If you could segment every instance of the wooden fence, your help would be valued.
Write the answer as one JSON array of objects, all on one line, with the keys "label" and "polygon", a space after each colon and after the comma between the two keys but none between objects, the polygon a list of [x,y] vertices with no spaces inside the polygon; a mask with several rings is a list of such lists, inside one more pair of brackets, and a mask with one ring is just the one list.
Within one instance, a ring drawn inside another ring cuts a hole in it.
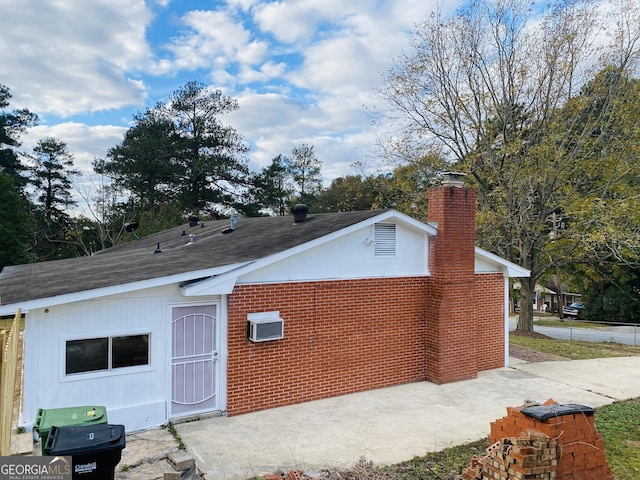
[{"label": "wooden fence", "polygon": [[16,312],[15,317],[9,330],[4,330],[0,331],[0,456],[6,456],[10,455],[11,443],[11,434],[13,426],[13,415],[17,373],[18,351],[20,332],[21,309]]}]

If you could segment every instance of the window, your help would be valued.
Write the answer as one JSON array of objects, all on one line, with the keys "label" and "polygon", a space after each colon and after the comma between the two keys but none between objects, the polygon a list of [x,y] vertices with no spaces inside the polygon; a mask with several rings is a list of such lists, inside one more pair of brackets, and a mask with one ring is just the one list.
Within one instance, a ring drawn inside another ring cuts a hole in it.
[{"label": "window", "polygon": [[112,337],[112,368],[118,368],[131,366],[144,365],[148,364],[148,335],[136,335],[130,336]]},{"label": "window", "polygon": [[70,340],[66,341],[66,360],[65,374],[70,374],[114,369],[149,364],[149,334],[140,334],[138,335],[103,337],[90,339]]},{"label": "window", "polygon": [[66,374],[108,369],[108,349],[109,337],[105,338],[99,338],[67,341],[66,346]]},{"label": "window", "polygon": [[374,226],[374,256],[396,256],[396,225],[392,223],[376,223]]}]

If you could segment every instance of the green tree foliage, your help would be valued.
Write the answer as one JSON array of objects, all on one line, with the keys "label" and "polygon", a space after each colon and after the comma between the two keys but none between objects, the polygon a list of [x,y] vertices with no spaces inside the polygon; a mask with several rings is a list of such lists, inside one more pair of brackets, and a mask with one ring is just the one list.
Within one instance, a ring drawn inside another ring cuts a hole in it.
[{"label": "green tree foliage", "polygon": [[410,163],[397,166],[393,171],[392,175],[383,177],[377,180],[378,187],[376,188],[377,198],[373,205],[378,208],[393,208],[424,222],[427,221],[428,190],[439,183],[438,173],[446,169],[447,165],[443,157],[435,152],[431,152]]},{"label": "green tree foliage", "polygon": [[25,174],[27,168],[21,161],[15,149],[20,146],[19,137],[29,126],[34,126],[37,122],[37,116],[25,109],[9,111],[4,110],[9,106],[9,102],[11,95],[8,88],[0,83],[0,173],[8,174],[14,181],[15,188],[21,189],[28,183],[28,178]]},{"label": "green tree foliage", "polygon": [[254,200],[257,205],[261,208],[281,215],[285,215],[286,204],[291,195],[293,190],[286,166],[285,160],[281,154],[272,159],[271,164],[263,169],[260,173],[256,175],[253,181],[253,185],[250,190],[250,195]]},{"label": "green tree foliage", "polygon": [[35,252],[40,260],[47,260],[77,256],[78,252],[69,237],[69,230],[73,221],[67,209],[76,204],[72,197],[72,182],[70,176],[79,174],[77,170],[73,169],[73,157],[69,152],[65,143],[55,138],[45,138],[38,141],[33,150],[32,161],[33,162],[31,183],[34,189],[37,230]]},{"label": "green tree foliage", "polygon": [[376,196],[373,189],[369,188],[367,180],[358,175],[349,175],[344,177],[340,177],[333,180],[330,185],[319,193],[314,203],[315,211],[320,212],[339,212],[368,210],[372,209]]},{"label": "green tree foliage", "polygon": [[[574,264],[578,279],[584,286],[584,297],[590,307],[588,314],[600,320],[621,321],[638,318],[640,294],[636,272],[640,267],[640,166],[637,161],[640,138],[637,125],[640,120],[640,83],[618,68],[607,67],[582,89],[581,95],[570,101],[562,111],[563,124],[567,124],[567,118],[588,118],[597,114],[605,119],[592,130],[585,141],[583,165],[589,166],[575,172],[572,187],[568,190],[562,212],[569,228],[559,230],[554,239],[557,258],[561,253]],[[576,142],[577,132],[570,131],[564,135],[566,142]],[[613,90],[617,93],[613,96],[608,93]]]},{"label": "green tree foliage", "polygon": [[219,117],[238,108],[237,101],[225,96],[218,90],[212,90],[199,82],[189,82],[171,94],[167,103],[161,103],[144,114],[134,117],[135,123],[125,136],[123,142],[109,151],[106,159],[97,160],[93,165],[97,172],[113,179],[115,186],[122,189],[121,193],[129,196],[131,204],[138,213],[149,211],[158,213],[166,203],[177,202],[184,211],[195,213],[202,211],[216,213],[217,205],[235,205],[239,192],[249,184],[249,174],[244,155],[248,150],[241,137],[233,128],[223,125]]},{"label": "green tree foliage", "polygon": [[79,175],[78,171],[73,168],[74,164],[73,157],[69,152],[66,143],[54,138],[46,138],[38,141],[33,150],[32,184],[35,190],[36,201],[46,223],[63,222],[68,218],[68,208],[76,204],[72,197],[72,186],[71,175]]},{"label": "green tree foliage", "polygon": [[112,179],[114,188],[122,192],[128,192],[132,201],[139,209],[152,211],[159,208],[167,202],[178,196],[179,189],[175,179],[181,170],[175,156],[175,148],[176,134],[173,122],[152,110],[148,110],[143,114],[134,115],[134,125],[126,132],[122,143],[110,149],[107,154],[107,159],[95,159],[94,164],[95,171]]},{"label": "green tree foliage", "polygon": [[399,165],[390,173],[369,176],[351,175],[334,179],[330,185],[319,193],[314,203],[315,211],[333,212],[392,208],[423,221],[427,221],[427,197],[429,189],[439,183],[438,173],[446,168],[446,162],[439,154],[433,152],[412,163]]},{"label": "green tree foliage", "polygon": [[223,125],[218,116],[238,109],[238,104],[236,100],[223,95],[220,90],[212,91],[199,82],[189,82],[171,95],[168,103],[158,109],[164,118],[171,120],[174,124],[177,137],[177,144],[176,158],[181,171],[178,180],[180,187],[180,194],[185,204],[197,209],[216,203],[228,204],[233,202],[237,187],[248,187],[248,169],[244,155],[248,150],[241,137],[233,128]]},{"label": "green tree foliage", "polygon": [[[182,208],[178,202],[169,202],[161,205],[161,209],[147,210],[141,211],[139,216],[134,219],[139,222],[139,227],[136,231],[136,235],[143,236],[165,230],[185,223],[185,220]],[[130,233],[123,233],[124,239],[131,239]]]},{"label": "green tree foliage", "polygon": [[11,95],[8,88],[0,83],[0,269],[7,265],[21,264],[35,261],[35,257],[31,251],[34,229],[33,216],[31,212],[28,200],[24,194],[24,187],[28,184],[27,168],[22,162],[17,150],[20,145],[19,137],[30,126],[34,125],[37,121],[37,116],[25,109],[8,111]]},{"label": "green tree foliage", "polygon": [[[456,168],[467,172],[469,182],[478,192],[478,240],[481,245],[530,270],[531,278],[521,280],[521,309],[518,330],[532,330],[534,288],[537,281],[550,269],[570,260],[569,253],[576,251],[579,240],[602,214],[594,200],[605,185],[610,189],[622,178],[619,170],[611,170],[613,156],[602,154],[610,131],[613,104],[620,93],[619,84],[609,83],[598,100],[579,92],[587,71],[597,56],[593,49],[595,36],[601,34],[592,2],[580,1],[553,3],[541,14],[523,0],[482,0],[470,4],[449,21],[436,13],[420,25],[412,39],[411,49],[387,75],[382,94],[393,106],[391,121],[402,122],[404,133],[396,143],[412,145],[404,151],[427,151],[436,145],[449,155]],[[569,228],[574,234],[551,238],[553,215],[567,215],[570,210]],[[636,58],[633,54],[618,58]],[[638,37],[634,31],[627,38]]]},{"label": "green tree foliage", "polygon": [[584,283],[582,289],[587,306],[584,313],[586,319],[599,321],[640,323],[640,270],[629,266],[612,264],[602,265],[596,265],[593,271],[589,271],[595,266],[582,264],[577,267],[583,273],[580,277]]},{"label": "green tree foliage", "polygon": [[295,186],[297,187],[298,200],[303,203],[309,203],[320,190],[322,187],[321,169],[322,163],[315,154],[314,147],[306,144],[302,144],[293,148],[290,157],[286,157],[285,162],[287,172],[291,177]]},{"label": "green tree foliage", "polygon": [[0,271],[4,266],[28,263],[35,261],[35,257],[30,250],[34,232],[33,216],[30,214],[28,201],[20,193],[16,191],[13,178],[5,173],[0,173]]}]

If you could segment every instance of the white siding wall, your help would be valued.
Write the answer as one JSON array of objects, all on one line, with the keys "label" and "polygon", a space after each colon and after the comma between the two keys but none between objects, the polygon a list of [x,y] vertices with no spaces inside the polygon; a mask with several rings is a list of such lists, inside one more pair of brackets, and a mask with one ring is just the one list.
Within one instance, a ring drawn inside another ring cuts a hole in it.
[{"label": "white siding wall", "polygon": [[500,265],[496,264],[496,263],[489,260],[481,259],[476,254],[475,261],[475,272],[476,274],[501,272],[503,270]]},{"label": "white siding wall", "polygon": [[[85,405],[106,406],[110,423],[124,424],[128,432],[166,423],[166,407],[169,379],[168,367],[169,357],[169,303],[186,302],[179,294],[176,286],[145,290],[94,301],[80,302],[32,311],[27,314],[25,330],[25,362],[24,401],[22,425],[32,427],[37,408],[55,408]],[[117,369],[111,372],[100,372],[65,376],[65,343],[66,339],[90,338],[143,333],[150,333],[150,366]]]},{"label": "white siding wall", "polygon": [[423,232],[398,224],[396,230],[396,257],[374,257],[374,246],[366,241],[373,237],[373,227],[367,227],[320,246],[310,249],[254,272],[244,275],[238,279],[238,283],[248,283],[272,281],[294,281],[322,279],[343,279],[370,277],[428,275],[427,250],[428,246],[427,235]]}]

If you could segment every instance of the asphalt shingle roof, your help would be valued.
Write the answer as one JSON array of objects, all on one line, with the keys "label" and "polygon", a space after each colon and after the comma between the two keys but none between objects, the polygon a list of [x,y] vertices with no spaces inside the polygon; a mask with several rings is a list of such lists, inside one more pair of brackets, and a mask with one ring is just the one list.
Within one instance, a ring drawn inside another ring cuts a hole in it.
[{"label": "asphalt shingle roof", "polygon": [[[185,225],[135,240],[90,256],[38,263],[5,267],[0,274],[0,302],[4,305],[107,287],[260,259],[303,244],[379,215],[383,211],[363,211],[309,215],[305,222],[294,223],[293,216],[241,218],[233,232],[222,234],[229,226],[229,220],[209,221],[201,222],[195,227]],[[190,233],[195,234],[195,244],[187,246]],[[162,253],[153,254],[159,244]]]}]

